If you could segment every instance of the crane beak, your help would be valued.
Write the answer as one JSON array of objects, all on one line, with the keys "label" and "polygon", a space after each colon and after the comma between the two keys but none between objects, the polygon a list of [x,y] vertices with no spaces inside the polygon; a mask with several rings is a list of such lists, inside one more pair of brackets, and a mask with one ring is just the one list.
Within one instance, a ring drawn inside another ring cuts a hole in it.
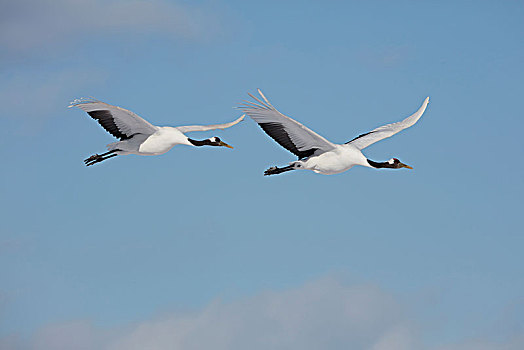
[{"label": "crane beak", "polygon": [[219,146],[222,146],[233,149],[234,147],[230,145],[225,143],[225,142],[220,141]]},{"label": "crane beak", "polygon": [[398,164],[403,168],[413,169],[411,166],[401,163]]}]

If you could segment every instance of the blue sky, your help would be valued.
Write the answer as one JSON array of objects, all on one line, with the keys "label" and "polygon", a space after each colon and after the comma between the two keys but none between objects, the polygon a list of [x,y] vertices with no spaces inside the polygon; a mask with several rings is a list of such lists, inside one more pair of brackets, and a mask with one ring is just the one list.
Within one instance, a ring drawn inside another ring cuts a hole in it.
[{"label": "blue sky", "polygon": [[[353,349],[510,350],[524,348],[524,303],[522,210],[524,190],[522,92],[524,49],[522,44],[524,5],[518,1],[363,2],[233,1],[32,1],[2,2],[0,21],[1,184],[0,259],[0,347],[8,349],[188,349],[303,348]],[[131,110],[157,125],[211,124],[233,120],[241,114],[231,108],[259,87],[278,109],[334,142],[345,142],[360,134],[413,113],[428,95],[432,101],[417,125],[364,151],[371,160],[383,161],[396,156],[415,170],[381,171],[358,167],[340,175],[325,176],[299,171],[267,178],[261,175],[267,167],[291,162],[295,157],[272,141],[249,119],[228,130],[193,134],[197,137],[219,136],[236,149],[178,147],[159,157],[124,156],[85,169],[82,159],[103,149],[113,139],[82,111],[65,108],[72,99],[88,95]]]}]

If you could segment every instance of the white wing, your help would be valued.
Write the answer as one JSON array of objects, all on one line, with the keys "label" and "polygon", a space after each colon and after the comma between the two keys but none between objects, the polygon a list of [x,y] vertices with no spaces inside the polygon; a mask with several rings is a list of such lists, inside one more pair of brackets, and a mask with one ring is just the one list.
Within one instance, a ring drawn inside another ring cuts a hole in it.
[{"label": "white wing", "polygon": [[243,120],[245,116],[246,115],[243,115],[234,121],[229,123],[210,125],[200,125],[184,126],[180,126],[176,127],[177,129],[183,133],[187,132],[200,131],[205,131],[219,129],[223,129],[231,127],[237,124]]},{"label": "white wing", "polygon": [[148,135],[152,134],[158,130],[158,127],[154,126],[131,111],[115,106],[93,99],[77,99],[72,102],[69,107],[77,107],[85,111],[103,127],[107,131],[115,137],[123,140],[131,138],[134,134],[144,134]]},{"label": "white wing", "polygon": [[300,123],[280,113],[267,99],[258,88],[258,92],[263,100],[263,101],[253,95],[249,94],[257,103],[248,101],[241,104],[238,108],[248,115],[272,138],[283,147],[301,158],[307,157],[311,155],[317,150],[325,152],[329,151],[335,148],[334,144],[319,135]]},{"label": "white wing", "polygon": [[352,145],[361,150],[369,146],[374,143],[386,138],[390,137],[403,130],[410,127],[416,123],[420,118],[424,112],[429,102],[429,96],[424,101],[421,107],[412,115],[399,122],[388,124],[377,128],[367,133],[363,134],[346,143]]}]

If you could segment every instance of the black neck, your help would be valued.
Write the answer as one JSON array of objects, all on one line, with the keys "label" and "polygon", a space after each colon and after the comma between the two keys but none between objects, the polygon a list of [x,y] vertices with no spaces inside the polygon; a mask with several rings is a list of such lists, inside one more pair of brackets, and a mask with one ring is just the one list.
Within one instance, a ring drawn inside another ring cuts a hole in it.
[{"label": "black neck", "polygon": [[195,139],[188,138],[188,141],[195,146],[201,146],[208,145],[212,145],[211,141],[209,139],[201,140],[203,141],[197,140],[193,140]]},{"label": "black neck", "polygon": [[367,159],[367,161],[372,167],[377,168],[393,168],[395,167],[394,164],[390,164],[389,162],[375,162],[369,159]]}]

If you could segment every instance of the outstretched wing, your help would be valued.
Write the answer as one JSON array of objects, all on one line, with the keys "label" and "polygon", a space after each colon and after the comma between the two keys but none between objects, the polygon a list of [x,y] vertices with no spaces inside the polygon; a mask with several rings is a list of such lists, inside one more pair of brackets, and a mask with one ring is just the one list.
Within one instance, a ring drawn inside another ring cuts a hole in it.
[{"label": "outstretched wing", "polygon": [[184,126],[180,126],[176,127],[177,129],[183,133],[187,132],[200,131],[205,131],[219,129],[223,129],[231,127],[237,124],[243,120],[245,116],[246,115],[242,115],[242,116],[235,120],[235,121],[228,123],[221,124],[207,125],[198,125]]},{"label": "outstretched wing", "polygon": [[261,99],[249,94],[256,102],[245,101],[238,108],[248,115],[272,138],[283,147],[299,157],[299,159],[310,156],[317,150],[325,152],[329,151],[335,148],[334,144],[324,138],[300,123],[280,113],[267,99],[258,88]]},{"label": "outstretched wing", "polygon": [[399,122],[388,124],[377,128],[367,133],[360,135],[352,140],[345,144],[350,144],[361,150],[369,146],[374,143],[386,138],[390,137],[403,130],[410,127],[416,123],[420,118],[424,112],[429,102],[429,96],[424,101],[421,107],[412,115]]},{"label": "outstretched wing", "polygon": [[78,107],[86,112],[101,125],[104,129],[115,137],[124,140],[131,138],[134,134],[144,134],[148,135],[152,134],[158,130],[158,127],[154,126],[131,111],[115,106],[93,99],[78,99],[71,102],[69,108]]}]

